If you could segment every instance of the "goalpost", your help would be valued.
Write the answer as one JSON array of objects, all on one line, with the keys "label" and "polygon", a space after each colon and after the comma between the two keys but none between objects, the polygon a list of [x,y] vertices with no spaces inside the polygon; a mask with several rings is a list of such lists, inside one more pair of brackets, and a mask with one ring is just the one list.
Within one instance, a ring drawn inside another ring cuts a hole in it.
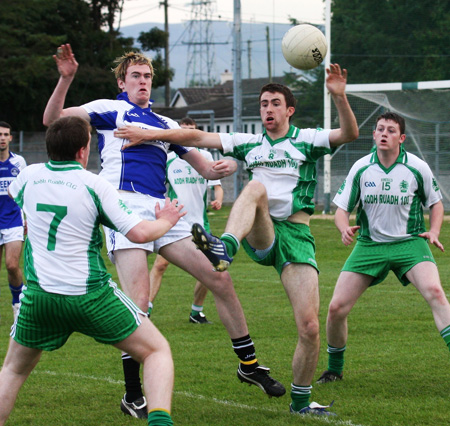
[{"label": "goalpost", "polygon": [[[417,155],[428,163],[440,187],[443,197],[444,205],[448,211],[450,204],[450,80],[410,83],[348,84],[346,90],[347,96],[357,119],[360,135],[357,141],[342,146],[329,157],[329,166],[324,162],[323,187],[324,211],[327,206],[327,189],[334,196],[355,161],[368,153],[373,145],[372,132],[374,128],[376,117],[385,111],[393,111],[404,117],[406,122],[406,134],[405,147],[408,151]],[[331,128],[339,127],[337,112],[333,104],[331,107]]]}]

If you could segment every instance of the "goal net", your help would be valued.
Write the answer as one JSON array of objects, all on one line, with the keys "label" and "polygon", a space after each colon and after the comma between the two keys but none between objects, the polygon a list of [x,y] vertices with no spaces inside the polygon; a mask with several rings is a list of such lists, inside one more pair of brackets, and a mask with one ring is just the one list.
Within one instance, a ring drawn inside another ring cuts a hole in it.
[{"label": "goal net", "polygon": [[[450,80],[446,81],[434,81],[415,83],[399,83],[348,85],[346,90],[348,98],[358,122],[360,135],[357,141],[342,146],[332,155],[331,164],[331,199],[333,198],[354,162],[369,152],[373,145],[373,133],[376,117],[386,111],[396,112],[405,118],[406,124],[406,139],[404,144],[406,150],[417,155],[428,163],[433,172],[442,192],[444,205],[446,210],[450,209]],[[331,129],[339,126],[336,109],[332,103],[331,120]]]}]

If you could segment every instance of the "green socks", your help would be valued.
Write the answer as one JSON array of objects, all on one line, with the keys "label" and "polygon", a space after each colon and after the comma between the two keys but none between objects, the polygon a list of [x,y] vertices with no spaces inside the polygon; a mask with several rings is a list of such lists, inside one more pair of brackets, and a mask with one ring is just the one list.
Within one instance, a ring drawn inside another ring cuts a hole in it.
[{"label": "green socks", "polygon": [[220,238],[223,242],[225,245],[227,252],[228,256],[233,257],[235,256],[240,246],[240,243],[238,239],[233,234],[229,233],[224,233]]},{"label": "green socks", "polygon": [[328,345],[327,347],[327,351],[329,355],[328,360],[328,366],[327,370],[341,375],[343,371],[344,365],[344,353],[346,349],[346,346],[340,348],[336,348],[332,346]]},{"label": "green socks", "polygon": [[292,383],[291,386],[291,394],[290,394],[292,401],[292,409],[295,411],[299,411],[304,408],[309,406],[310,402],[308,401],[310,400],[312,385],[304,386],[296,385]]},{"label": "green socks", "polygon": [[440,331],[440,334],[444,340],[444,341],[449,348],[450,350],[450,325],[444,328],[444,329]]},{"label": "green socks", "polygon": [[163,409],[158,409],[158,408],[149,412],[148,417],[148,426],[173,426],[173,422],[169,413],[169,412]]},{"label": "green socks", "polygon": [[203,311],[203,306],[200,306],[192,304],[191,309],[191,316],[195,316],[199,314],[199,313]]}]

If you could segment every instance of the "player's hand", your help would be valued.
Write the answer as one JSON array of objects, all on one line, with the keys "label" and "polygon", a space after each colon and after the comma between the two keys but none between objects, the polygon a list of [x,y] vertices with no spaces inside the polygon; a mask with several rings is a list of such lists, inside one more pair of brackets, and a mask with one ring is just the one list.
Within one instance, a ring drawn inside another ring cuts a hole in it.
[{"label": "player's hand", "polygon": [[234,173],[237,169],[237,162],[233,160],[217,160],[219,161],[214,161],[212,166],[212,170],[217,173],[222,177],[225,177],[230,175]]},{"label": "player's hand", "polygon": [[438,237],[435,233],[431,232],[427,232],[420,234],[417,236],[428,239],[430,242],[430,243],[434,245],[443,252],[444,252],[444,248],[443,244],[439,241]]},{"label": "player's hand", "polygon": [[214,210],[220,210],[222,206],[222,203],[218,200],[214,200],[213,202],[212,200],[210,204],[211,206]]},{"label": "player's hand", "polygon": [[333,95],[337,95],[337,96],[345,94],[345,89],[347,81],[347,69],[341,69],[339,64],[330,64],[330,68],[326,69],[327,76],[326,79],[326,86],[329,92]]},{"label": "player's hand", "polygon": [[151,140],[151,130],[141,128],[137,126],[128,125],[117,129],[114,133],[115,137],[123,139],[128,140],[128,142],[122,146],[122,150],[137,145],[144,143],[146,141]]},{"label": "player's hand", "polygon": [[73,77],[76,73],[79,65],[76,60],[71,48],[70,44],[64,44],[57,48],[57,54],[52,56],[56,63],[59,74],[63,77]]},{"label": "player's hand", "polygon": [[347,226],[341,233],[341,238],[344,245],[347,246],[351,244],[356,233],[356,231],[361,227],[359,226]]},{"label": "player's hand", "polygon": [[168,221],[174,226],[178,221],[182,217],[187,213],[186,211],[182,212],[181,211],[185,205],[178,204],[178,201],[175,199],[171,201],[170,199],[166,197],[164,206],[161,209],[159,202],[156,203],[155,209],[155,213],[156,219],[163,219]]}]

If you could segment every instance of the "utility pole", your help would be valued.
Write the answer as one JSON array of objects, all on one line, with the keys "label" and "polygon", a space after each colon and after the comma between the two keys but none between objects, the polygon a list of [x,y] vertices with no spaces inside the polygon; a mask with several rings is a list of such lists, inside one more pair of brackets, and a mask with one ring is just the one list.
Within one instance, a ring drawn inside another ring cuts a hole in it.
[{"label": "utility pole", "polygon": [[164,48],[165,52],[165,67],[167,74],[165,81],[165,105],[167,108],[170,104],[170,79],[169,72],[170,68],[169,53],[169,33],[168,10],[168,0],[164,0],[159,4],[164,6],[164,15],[165,19],[164,30],[166,33],[166,40]]},{"label": "utility pole", "polygon": [[247,40],[247,48],[248,66],[248,78],[251,79],[252,70],[251,69],[251,39]]},{"label": "utility pole", "polygon": [[266,26],[266,34],[267,52],[268,70],[269,83],[270,82],[272,82],[272,78],[271,61],[270,42],[269,26]]},{"label": "utility pole", "polygon": [[[242,132],[242,80],[241,57],[242,50],[241,41],[241,7],[240,0],[234,0],[234,13],[233,36],[233,57],[234,61],[233,66],[233,114],[234,132]],[[243,186],[243,167],[241,162],[238,162],[238,166],[237,173],[234,174],[234,198],[237,198]]]},{"label": "utility pole", "polygon": [[[326,76],[327,78],[326,69],[330,67],[331,47],[331,0],[326,0],[325,5],[325,32],[328,48],[328,53],[325,58],[325,64],[324,103],[324,128],[327,129],[331,128],[331,96],[326,87]],[[331,211],[331,154],[324,155],[324,206],[323,213],[328,215]]]}]

